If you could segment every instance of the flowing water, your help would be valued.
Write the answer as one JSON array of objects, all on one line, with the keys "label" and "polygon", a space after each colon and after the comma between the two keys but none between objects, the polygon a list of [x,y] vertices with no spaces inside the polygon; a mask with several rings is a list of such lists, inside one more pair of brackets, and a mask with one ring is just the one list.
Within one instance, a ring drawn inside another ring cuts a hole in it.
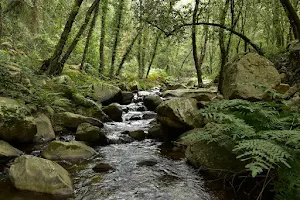
[{"label": "flowing water", "polygon": [[[7,168],[0,168],[0,199],[7,200],[64,200],[68,199],[83,200],[156,200],[203,200],[218,199],[214,193],[205,187],[205,180],[191,167],[187,165],[184,159],[182,151],[171,146],[152,140],[134,141],[123,131],[142,130],[147,131],[151,125],[152,119],[148,119],[150,115],[154,118],[155,114],[145,110],[141,103],[134,103],[127,106],[123,106],[124,113],[123,118],[123,122],[118,122],[106,123],[104,128],[111,144],[107,146],[96,146],[94,147],[98,154],[90,160],[82,163],[73,164],[63,163],[65,168],[69,171],[73,179],[75,190],[75,194],[71,197],[59,197],[29,192],[19,191],[14,188],[9,181]],[[97,173],[92,168],[99,163],[106,163],[115,168],[111,172]],[[37,156],[40,151],[36,150],[41,147],[36,147],[28,152]],[[74,136],[70,136],[63,138],[66,140],[73,140]]]}]

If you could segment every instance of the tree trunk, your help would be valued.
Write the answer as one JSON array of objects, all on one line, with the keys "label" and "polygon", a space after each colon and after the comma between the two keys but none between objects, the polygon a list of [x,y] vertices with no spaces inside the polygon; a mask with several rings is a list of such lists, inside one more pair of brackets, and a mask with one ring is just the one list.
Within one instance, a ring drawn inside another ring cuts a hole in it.
[{"label": "tree trunk", "polygon": [[33,27],[32,27],[33,29],[32,30],[34,34],[37,34],[39,32],[40,26],[40,20],[39,5],[38,7],[39,3],[38,0],[34,0],[33,3],[32,18],[33,22],[32,23]]},{"label": "tree trunk", "polygon": [[0,4],[0,43],[2,41],[3,35],[3,10],[1,2]]},{"label": "tree trunk", "polygon": [[[202,78],[202,74],[201,67],[199,61],[197,48],[196,27],[198,26],[194,25],[192,27],[192,42],[193,56],[195,67],[197,74],[198,82],[198,86],[199,88],[202,87],[203,83]],[[197,17],[198,11],[200,0],[196,0],[195,7],[193,13],[193,24],[196,24],[197,22]]]},{"label": "tree trunk", "polygon": [[133,39],[129,46],[128,46],[124,55],[123,56],[117,71],[116,74],[116,76],[119,76],[121,72],[121,71],[123,68],[123,66],[125,62],[133,47],[137,39],[141,33],[142,30],[140,30]]},{"label": "tree trunk", "polygon": [[142,31],[139,37],[138,44],[138,52],[137,56],[138,64],[138,78],[141,79],[142,79],[143,74],[142,69],[143,68],[142,63],[142,43],[143,35],[143,31]]},{"label": "tree trunk", "polygon": [[117,23],[115,32],[115,36],[113,48],[112,53],[112,58],[110,72],[110,78],[113,78],[114,74],[115,63],[117,51],[117,47],[119,42],[120,36],[121,22],[122,24],[122,17],[124,5],[124,0],[120,0],[119,3],[119,7],[116,14],[116,23]]},{"label": "tree trunk", "polygon": [[293,31],[294,36],[296,40],[300,39],[300,20],[295,9],[293,7],[290,1],[288,0],[280,0],[281,3],[286,13],[288,18]]},{"label": "tree trunk", "polygon": [[104,74],[103,73],[105,66],[105,62],[104,49],[105,45],[106,29],[106,20],[108,8],[108,0],[103,0],[102,13],[101,30],[100,45],[99,54],[100,52],[99,67],[99,74],[100,76]]},{"label": "tree trunk", "polygon": [[80,70],[83,70],[84,68],[84,64],[86,60],[86,58],[89,48],[89,44],[92,37],[93,33],[96,23],[99,12],[99,4],[98,4],[95,9],[93,18],[91,23],[89,32],[87,37],[84,51],[80,67]]},{"label": "tree trunk", "polygon": [[72,10],[69,16],[67,21],[63,32],[58,43],[54,52],[51,58],[45,61],[44,62],[42,67],[41,70],[46,71],[48,75],[58,75],[60,67],[59,62],[61,56],[65,45],[72,28],[73,24],[78,13],[83,0],[75,0],[75,1],[72,7]]},{"label": "tree trunk", "polygon": [[275,42],[277,47],[280,48],[284,45],[284,41],[282,40],[283,34],[282,27],[281,29],[280,16],[281,12],[280,11],[280,5],[278,1],[279,0],[274,0],[273,11],[273,20],[274,32],[273,32],[275,36]]},{"label": "tree trunk", "polygon": [[95,8],[99,6],[100,0],[95,0],[88,10],[86,14],[84,23],[82,25],[78,31],[76,35],[71,44],[67,50],[65,54],[61,60],[60,63],[61,68],[59,69],[59,73],[61,73],[63,69],[63,67],[66,62],[69,58],[71,54],[77,45],[81,38],[81,37],[86,29],[86,28],[88,25],[93,12],[95,9]]},{"label": "tree trunk", "polygon": [[146,75],[146,77],[147,79],[150,73],[151,68],[157,53],[157,49],[158,47],[161,34],[159,33],[158,33],[155,41],[154,48],[150,62],[148,68]]}]

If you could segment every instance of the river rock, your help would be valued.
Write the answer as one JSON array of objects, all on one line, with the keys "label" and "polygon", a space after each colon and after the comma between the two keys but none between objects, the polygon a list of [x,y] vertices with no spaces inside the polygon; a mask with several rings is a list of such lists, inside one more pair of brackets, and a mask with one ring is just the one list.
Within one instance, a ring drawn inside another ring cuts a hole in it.
[{"label": "river rock", "polygon": [[89,123],[92,125],[97,126],[101,128],[103,127],[103,123],[99,120],[94,118],[84,116],[68,112],[63,112],[65,113],[59,113],[54,116],[55,125],[58,125],[68,129],[77,129],[78,126],[83,123]]},{"label": "river rock", "polygon": [[100,163],[96,165],[93,169],[95,172],[99,173],[106,172],[114,170],[114,169],[111,165],[104,163]]},{"label": "river rock", "polygon": [[218,175],[220,174],[220,169],[225,170],[236,172],[239,172],[245,169],[244,164],[240,161],[236,159],[236,155],[233,154],[231,150],[222,147],[215,143],[208,143],[205,141],[199,141],[197,142],[191,143],[187,148],[185,154],[188,161],[188,162],[196,168],[204,167],[204,168],[208,169],[209,172],[213,174]]},{"label": "river rock", "polygon": [[16,159],[10,168],[9,171],[10,180],[15,187],[20,190],[26,190],[36,192],[46,193],[54,195],[68,195],[73,193],[73,185],[69,173],[62,167],[56,163],[49,160],[44,159],[33,156],[28,155],[24,155]]},{"label": "river rock", "polygon": [[136,140],[141,141],[145,139],[146,135],[144,131],[142,130],[135,130],[137,131],[133,131],[129,132],[130,137],[131,137]]},{"label": "river rock", "polygon": [[50,119],[45,115],[44,114],[40,114],[35,120],[35,121],[37,128],[37,133],[34,137],[34,142],[39,143],[47,142],[52,140],[55,139],[55,133],[52,126]]},{"label": "river rock", "polygon": [[98,83],[93,86],[94,90],[93,98],[97,101],[101,102],[104,105],[108,105],[111,103],[117,102],[117,103],[121,101],[121,89],[115,86],[103,83]]},{"label": "river rock", "polygon": [[53,141],[43,150],[42,155],[44,158],[52,160],[78,160],[87,159],[91,157],[96,154],[96,151],[92,148],[88,146],[81,142],[73,141],[69,142]]},{"label": "river rock", "polygon": [[137,92],[141,90],[142,90],[142,89],[139,83],[138,82],[134,82],[130,84],[130,90],[133,92]]},{"label": "river rock", "polygon": [[132,92],[126,91],[122,91],[122,97],[121,104],[124,105],[129,105],[132,101],[134,97],[134,94]]},{"label": "river rock", "polygon": [[217,88],[208,88],[210,89],[203,88],[199,88],[201,89],[182,89],[172,90],[168,90],[163,93],[163,97],[166,98],[182,97],[189,98],[193,98],[197,100],[198,101],[211,101],[217,98],[218,98],[218,93]]},{"label": "river rock", "polygon": [[271,89],[280,84],[281,80],[280,75],[273,64],[267,59],[257,54],[253,53],[246,53],[244,54],[240,54],[235,57],[232,62],[228,63],[224,68],[224,70],[222,74],[223,80],[221,84],[223,94],[225,99],[235,99],[258,100],[262,100],[265,95],[267,89]]},{"label": "river rock", "polygon": [[162,103],[162,99],[157,95],[148,95],[150,96],[146,96],[143,101],[145,106],[146,106],[147,109],[151,111],[155,111],[156,108]]},{"label": "river rock", "polygon": [[156,139],[162,141],[164,141],[166,137],[165,133],[164,135],[163,127],[159,124],[157,124],[155,125],[148,130],[148,132],[147,137],[151,139]]},{"label": "river rock", "polygon": [[120,105],[116,103],[113,103],[103,108],[103,112],[107,114],[112,120],[117,122],[121,122],[123,121],[122,118],[123,111],[121,106]]},{"label": "river rock", "polygon": [[173,90],[182,89],[186,89],[186,87],[182,84],[168,84],[166,90]]},{"label": "river rock", "polygon": [[148,159],[150,160],[144,160],[137,163],[137,166],[141,166],[139,167],[146,166],[155,166],[158,162],[159,161],[152,159]]},{"label": "river rock", "polygon": [[27,107],[23,104],[13,99],[4,97],[0,97],[0,138],[6,141],[23,142],[28,142],[32,141],[34,137],[37,132],[36,124],[34,118],[30,116]]},{"label": "river rock", "polygon": [[103,133],[99,127],[91,125],[92,124],[87,123],[83,123],[78,126],[75,138],[76,138],[76,140],[93,143],[107,144],[107,139],[105,134]]},{"label": "river rock", "polygon": [[203,119],[199,114],[198,108],[197,106],[197,102],[195,99],[185,98],[175,98],[170,100],[169,100],[162,103],[157,108],[158,120],[164,125],[172,128],[187,129],[195,127],[201,127],[205,124],[203,124]]},{"label": "river rock", "polygon": [[290,89],[290,85],[288,84],[281,84],[277,86],[276,85],[275,89],[277,93],[283,94],[287,93]]},{"label": "river rock", "polygon": [[15,148],[8,143],[2,140],[0,140],[0,159],[5,158],[11,158],[20,156],[22,153],[23,152]]}]

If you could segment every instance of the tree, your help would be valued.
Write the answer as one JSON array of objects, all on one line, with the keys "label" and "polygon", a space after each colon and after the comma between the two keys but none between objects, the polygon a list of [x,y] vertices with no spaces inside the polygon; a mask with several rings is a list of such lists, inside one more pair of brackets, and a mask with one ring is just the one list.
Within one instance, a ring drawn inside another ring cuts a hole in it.
[{"label": "tree", "polygon": [[300,21],[299,16],[298,16],[296,11],[293,7],[290,1],[288,0],[280,0],[281,3],[286,13],[288,18],[293,31],[294,37],[296,40],[300,39]]},{"label": "tree", "polygon": [[161,37],[161,33],[157,33],[157,35],[155,41],[154,47],[151,59],[149,63],[148,69],[146,75],[146,77],[147,79],[150,73],[151,68],[153,64],[154,60],[156,56],[159,43],[160,37]]},{"label": "tree", "polygon": [[108,0],[103,0],[102,11],[101,29],[100,43],[99,54],[100,58],[99,59],[99,74],[100,76],[104,74],[103,73],[105,66],[105,61],[104,50],[106,34],[106,22],[108,7]]},{"label": "tree", "polygon": [[110,78],[113,78],[115,69],[115,62],[117,54],[117,49],[120,38],[121,25],[122,21],[122,17],[123,13],[124,5],[125,0],[120,0],[119,2],[119,6],[116,12],[116,16],[115,17],[116,21],[115,36],[112,52],[112,56],[110,72]]}]

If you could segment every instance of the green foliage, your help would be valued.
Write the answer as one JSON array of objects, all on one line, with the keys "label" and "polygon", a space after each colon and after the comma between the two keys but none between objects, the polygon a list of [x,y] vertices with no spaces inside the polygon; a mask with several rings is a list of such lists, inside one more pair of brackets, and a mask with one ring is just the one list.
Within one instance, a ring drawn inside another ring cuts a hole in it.
[{"label": "green foliage", "polygon": [[289,112],[285,106],[278,104],[263,102],[251,102],[243,100],[222,100],[213,102],[206,108],[200,111],[200,114],[204,116],[207,122],[206,126],[198,132],[185,136],[184,139],[192,141],[200,141],[215,142],[233,151],[237,158],[246,164],[245,168],[250,171],[253,177],[270,170],[278,170],[278,181],[274,182],[276,194],[278,199],[297,199],[288,197],[291,194],[285,191],[289,191],[293,192],[294,197],[300,195],[299,180],[300,177],[299,168],[294,165],[299,165],[300,141],[300,132],[299,128],[300,114]]}]

